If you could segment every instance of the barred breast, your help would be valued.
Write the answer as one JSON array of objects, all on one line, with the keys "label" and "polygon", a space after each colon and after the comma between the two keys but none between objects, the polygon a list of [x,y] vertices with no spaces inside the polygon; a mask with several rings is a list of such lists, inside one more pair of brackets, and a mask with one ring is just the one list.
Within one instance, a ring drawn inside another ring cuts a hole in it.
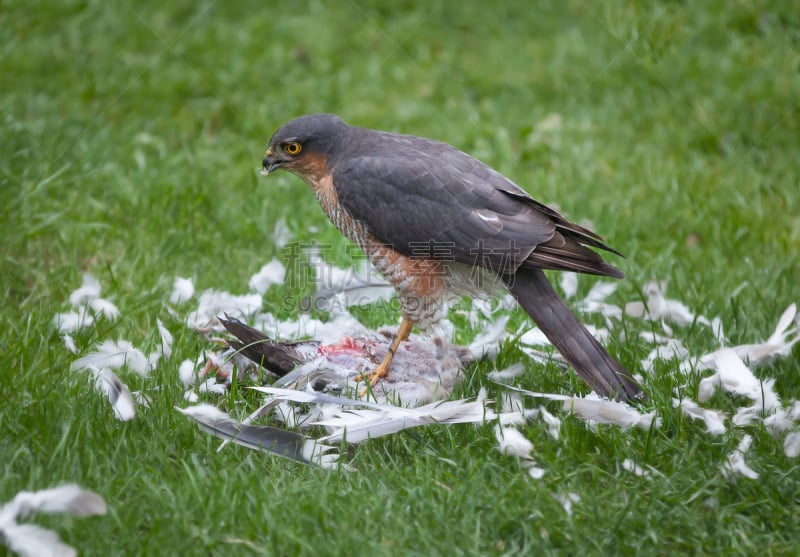
[{"label": "barred breast", "polygon": [[444,316],[446,300],[449,296],[448,280],[454,273],[448,264],[428,259],[406,256],[377,240],[361,222],[357,221],[339,204],[331,175],[327,174],[317,177],[306,175],[301,175],[307,182],[324,211],[334,225],[348,238],[359,246],[373,265],[395,288],[403,313],[423,332],[432,331]]}]

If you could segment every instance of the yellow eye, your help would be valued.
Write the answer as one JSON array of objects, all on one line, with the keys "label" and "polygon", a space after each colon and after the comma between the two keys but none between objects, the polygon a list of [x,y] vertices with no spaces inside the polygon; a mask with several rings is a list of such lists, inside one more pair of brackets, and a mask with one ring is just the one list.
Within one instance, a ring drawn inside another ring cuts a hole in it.
[{"label": "yellow eye", "polygon": [[302,148],[300,144],[296,142],[290,142],[285,145],[284,149],[287,154],[292,155],[296,155],[300,153]]}]

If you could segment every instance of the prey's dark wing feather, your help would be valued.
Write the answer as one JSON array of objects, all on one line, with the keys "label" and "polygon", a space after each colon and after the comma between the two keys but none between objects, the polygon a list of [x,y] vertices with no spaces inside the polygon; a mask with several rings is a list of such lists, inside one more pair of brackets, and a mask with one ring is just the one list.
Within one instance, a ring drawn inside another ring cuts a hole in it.
[{"label": "prey's dark wing feather", "polygon": [[225,328],[239,340],[227,340],[230,347],[239,352],[252,361],[281,377],[289,373],[306,360],[297,351],[295,347],[298,343],[279,342],[272,340],[259,331],[226,314],[227,319],[218,318]]},{"label": "prey's dark wing feather", "polygon": [[608,249],[594,233],[571,223],[555,211],[537,202],[515,184],[480,162],[448,145],[435,141],[375,132],[368,148],[359,150],[364,155],[346,158],[333,168],[333,178],[340,205],[355,219],[363,222],[377,239],[406,255],[447,259],[484,267],[503,273],[512,273],[522,266],[573,271],[621,277],[620,272],[582,244]]}]

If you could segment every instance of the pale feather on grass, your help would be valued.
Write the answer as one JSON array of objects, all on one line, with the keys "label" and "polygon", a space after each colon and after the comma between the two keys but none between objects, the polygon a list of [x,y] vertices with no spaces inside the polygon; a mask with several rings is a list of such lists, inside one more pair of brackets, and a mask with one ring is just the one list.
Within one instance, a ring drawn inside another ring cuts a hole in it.
[{"label": "pale feather on grass", "polygon": [[273,228],[272,238],[274,244],[277,249],[280,249],[287,245],[293,236],[284,218],[280,218],[275,224]]},{"label": "pale feather on grass", "polygon": [[607,282],[596,282],[585,298],[577,305],[577,309],[584,313],[599,313],[605,317],[608,323],[608,319],[618,319],[622,317],[622,309],[614,304],[607,303],[605,300],[615,292],[618,286],[617,283]]},{"label": "pale feather on grass", "polygon": [[797,313],[796,304],[792,303],[781,315],[774,331],[766,341],[759,343],[738,345],[726,348],[724,347],[696,358],[688,359],[679,366],[682,372],[687,373],[693,370],[702,371],[710,369],[717,370],[717,356],[720,351],[733,350],[739,358],[750,365],[757,365],[773,358],[786,356],[790,354],[793,346],[800,340],[799,325],[791,326],[795,321]]},{"label": "pale feather on grass", "polygon": [[78,552],[72,547],[63,543],[54,531],[32,524],[20,524],[16,521],[37,512],[51,514],[62,513],[80,517],[106,514],[107,508],[104,499],[92,491],[85,490],[74,484],[68,484],[59,487],[33,492],[20,491],[10,502],[0,506],[0,543],[4,543],[8,548],[22,556],[38,557],[55,556],[75,556]]},{"label": "pale feather on grass", "polygon": [[99,281],[89,273],[85,273],[83,277],[83,282],[81,286],[70,294],[70,302],[73,307],[80,308],[89,307],[95,315],[102,315],[111,319],[116,319],[120,314],[119,309],[110,301],[100,297],[101,289]]},{"label": "pale feather on grass", "polygon": [[179,377],[185,389],[186,388],[196,383],[197,376],[196,365],[192,360],[187,359],[182,361],[179,367]]},{"label": "pale feather on grass", "polygon": [[553,496],[563,507],[568,516],[572,516],[572,511],[573,505],[581,501],[580,495],[573,493],[567,493],[565,494],[553,494]]},{"label": "pale feather on grass", "polygon": [[334,344],[340,340],[344,330],[354,336],[363,335],[368,333],[364,326],[348,312],[337,313],[328,321],[323,321],[306,314],[300,314],[296,320],[278,320],[271,314],[266,313],[256,316],[254,327],[263,331],[272,338],[283,341],[291,341],[306,338],[312,338],[322,344]]},{"label": "pale feather on grass", "polygon": [[740,408],[732,418],[732,423],[737,426],[748,425],[761,418],[775,413],[781,410],[780,400],[774,389],[774,379],[759,380],[745,364],[733,348],[723,348],[714,353],[714,365],[716,372],[700,381],[698,389],[698,400],[705,403],[714,393],[717,387],[721,387],[726,391],[736,395],[743,396],[753,401],[753,405]]},{"label": "pale feather on grass", "polygon": [[263,295],[272,285],[284,283],[286,269],[282,262],[274,258],[273,260],[262,266],[257,273],[250,277],[248,284],[250,290]]},{"label": "pale feather on grass", "polygon": [[76,307],[87,304],[100,296],[101,288],[99,281],[94,276],[89,273],[84,273],[83,278],[82,285],[71,293],[69,298],[71,306]]},{"label": "pale feather on grass", "polygon": [[800,431],[794,431],[787,434],[784,440],[784,451],[786,456],[791,458],[795,458],[800,456]]},{"label": "pale feather on grass", "polygon": [[572,298],[576,295],[578,287],[578,277],[577,273],[571,272],[563,272],[560,276],[559,285],[566,299]]},{"label": "pale feather on grass", "polygon": [[510,456],[514,456],[522,459],[529,460],[533,458],[531,454],[534,448],[533,444],[516,428],[508,426],[505,427],[498,424],[494,428],[496,438],[498,442],[498,450],[503,454]]},{"label": "pale feather on grass", "polygon": [[194,295],[195,289],[193,279],[189,278],[176,277],[173,284],[173,288],[168,301],[173,305],[179,305],[191,299]]},{"label": "pale feather on grass", "polygon": [[549,347],[553,345],[542,330],[538,327],[532,327],[519,337],[520,344],[531,346],[540,346]]},{"label": "pale feather on grass", "polygon": [[759,478],[759,473],[751,469],[744,461],[745,454],[748,452],[752,442],[752,437],[749,435],[744,435],[737,448],[726,457],[726,462],[721,465],[720,469],[723,475],[727,478],[731,478],[735,475],[740,475],[754,480]]},{"label": "pale feather on grass", "polygon": [[[156,352],[165,359],[170,359],[172,352],[173,337],[169,330],[165,327],[160,319],[157,319],[157,325],[160,336],[160,344],[156,351]],[[154,370],[154,366],[150,368]]]},{"label": "pale feather on grass", "polygon": [[392,434],[406,429],[434,424],[481,423],[496,420],[502,425],[523,423],[526,419],[522,412],[502,413],[498,414],[486,406],[486,401],[480,397],[475,401],[460,400],[436,402],[413,408],[394,406],[306,391],[297,391],[290,389],[278,389],[270,387],[252,387],[252,389],[269,394],[276,400],[286,400],[298,403],[336,404],[339,408],[330,412],[329,417],[314,422],[308,425],[319,425],[327,428],[330,433],[319,440],[337,442],[345,439],[349,443],[359,443],[370,439]]},{"label": "pale feather on grass", "polygon": [[786,408],[780,408],[771,414],[763,418],[764,426],[775,435],[778,435],[793,428],[797,418],[792,418],[792,408],[790,406]]},{"label": "pale feather on grass", "polygon": [[337,468],[339,455],[335,447],[327,445],[304,435],[268,426],[255,426],[242,424],[212,405],[200,404],[186,408],[175,408],[181,413],[194,420],[203,431],[221,439],[252,449],[264,451],[305,464],[312,464],[325,468]]},{"label": "pale feather on grass", "polygon": [[96,315],[101,315],[109,319],[114,320],[120,316],[120,311],[117,306],[108,300],[101,298],[95,298],[89,304],[89,306]]},{"label": "pale feather on grass", "polygon": [[629,429],[633,427],[638,427],[642,429],[650,429],[655,420],[655,427],[660,427],[661,419],[655,417],[655,411],[643,414],[634,408],[624,403],[600,398],[595,393],[591,393],[585,397],[571,397],[563,403],[563,409],[585,420],[598,423],[616,425],[624,429]]},{"label": "pale feather on grass", "polygon": [[760,400],[764,395],[762,383],[752,372],[733,349],[724,348],[718,351],[715,356],[716,366],[717,372],[721,386],[727,391],[739,395],[744,396],[752,400]]},{"label": "pale feather on grass", "polygon": [[117,341],[104,341],[97,345],[95,350],[73,362],[70,367],[71,370],[110,368],[117,369],[126,366],[144,378],[147,374],[149,369],[148,359],[140,349],[134,347],[129,341],[123,340]]},{"label": "pale feather on grass", "polygon": [[519,458],[521,464],[533,479],[540,479],[544,476],[545,470],[535,465],[532,454],[534,448],[532,443],[518,430],[514,427],[504,426],[496,424],[494,429],[496,438],[498,442],[498,449],[502,454]]},{"label": "pale feather on grass", "polygon": [[262,295],[254,293],[243,295],[235,295],[227,292],[210,289],[204,291],[199,297],[197,309],[189,314],[186,318],[187,325],[191,328],[204,328],[217,323],[217,316],[226,314],[236,318],[245,318],[254,314],[262,308]]},{"label": "pale feather on grass", "polygon": [[64,341],[65,346],[71,353],[76,354],[78,353],[78,349],[72,336],[68,334],[62,336],[63,343]]},{"label": "pale feather on grass", "polygon": [[211,377],[199,385],[197,387],[196,391],[199,393],[207,393],[219,395],[224,395],[227,391],[227,386],[223,383],[218,383],[216,377]]},{"label": "pale feather on grass", "polygon": [[508,385],[500,384],[504,387],[533,398],[542,398],[557,401],[561,401],[563,410],[589,422],[617,425],[625,429],[636,427],[648,429],[655,423],[655,427],[660,427],[661,419],[655,417],[655,411],[643,414],[634,408],[624,403],[601,398],[594,393],[591,393],[585,397],[535,392]]},{"label": "pale feather on grass", "polygon": [[358,267],[340,268],[326,263],[318,251],[310,250],[308,256],[309,263],[315,270],[317,288],[314,297],[314,307],[321,310],[337,312],[345,311],[350,307],[382,302],[392,299],[395,294],[394,288],[371,264],[368,260],[364,259]]},{"label": "pale feather on grass", "polygon": [[631,459],[626,459],[622,461],[621,466],[625,470],[631,472],[635,475],[641,477],[645,477],[650,475],[650,471],[644,469],[638,465]]},{"label": "pale feather on grass", "polygon": [[116,418],[121,421],[129,421],[135,417],[135,410],[133,397],[127,385],[115,374],[109,368],[103,368],[98,370],[94,375],[95,386],[96,390],[106,395],[112,406]]},{"label": "pale feather on grass", "polygon": [[538,409],[539,411],[539,415],[548,427],[548,433],[554,440],[558,440],[560,436],[560,432],[561,420],[557,417],[549,412],[546,408],[542,407]]},{"label": "pale feather on grass", "polygon": [[666,343],[658,345],[652,349],[645,359],[641,361],[641,365],[642,369],[650,373],[654,371],[656,361],[666,361],[675,360],[682,361],[686,359],[690,354],[679,339],[667,339]]},{"label": "pale feather on grass", "polygon": [[471,354],[477,359],[485,356],[491,358],[495,357],[499,350],[499,345],[507,336],[505,329],[510,317],[509,315],[502,315],[486,324],[481,333],[476,336],[473,341],[468,347]]},{"label": "pale feather on grass", "polygon": [[652,321],[663,320],[669,321],[681,326],[688,326],[696,321],[707,326],[711,326],[711,321],[701,315],[695,316],[687,306],[680,301],[668,299],[663,295],[667,288],[665,282],[649,281],[645,287],[646,302],[631,302],[625,305],[625,313],[630,316],[644,318]]},{"label": "pale feather on grass", "polygon": [[714,435],[720,435],[727,430],[724,424],[725,414],[720,411],[706,409],[701,407],[691,399],[684,398],[680,400],[673,399],[673,407],[680,408],[683,414],[693,419],[704,421],[708,432]]},{"label": "pale feather on grass", "polygon": [[525,366],[521,363],[517,363],[501,370],[496,370],[489,373],[488,376],[492,381],[498,382],[507,381],[521,376],[525,371]]},{"label": "pale feather on grass", "polygon": [[76,311],[59,313],[54,316],[53,322],[61,334],[66,334],[75,332],[83,328],[90,326],[94,323],[94,316],[89,313],[85,307],[81,307]]}]

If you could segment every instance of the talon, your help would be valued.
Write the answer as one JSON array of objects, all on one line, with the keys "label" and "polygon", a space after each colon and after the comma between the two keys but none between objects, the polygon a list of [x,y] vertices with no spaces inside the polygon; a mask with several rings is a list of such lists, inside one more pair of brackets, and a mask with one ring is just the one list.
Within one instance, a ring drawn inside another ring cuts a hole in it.
[{"label": "talon", "polygon": [[398,329],[390,345],[384,358],[374,371],[368,374],[360,374],[355,380],[362,381],[369,379],[369,385],[360,391],[359,398],[363,398],[377,383],[381,379],[387,376],[389,372],[393,358],[395,355],[401,342],[407,340],[413,326],[411,322],[404,316]]}]

